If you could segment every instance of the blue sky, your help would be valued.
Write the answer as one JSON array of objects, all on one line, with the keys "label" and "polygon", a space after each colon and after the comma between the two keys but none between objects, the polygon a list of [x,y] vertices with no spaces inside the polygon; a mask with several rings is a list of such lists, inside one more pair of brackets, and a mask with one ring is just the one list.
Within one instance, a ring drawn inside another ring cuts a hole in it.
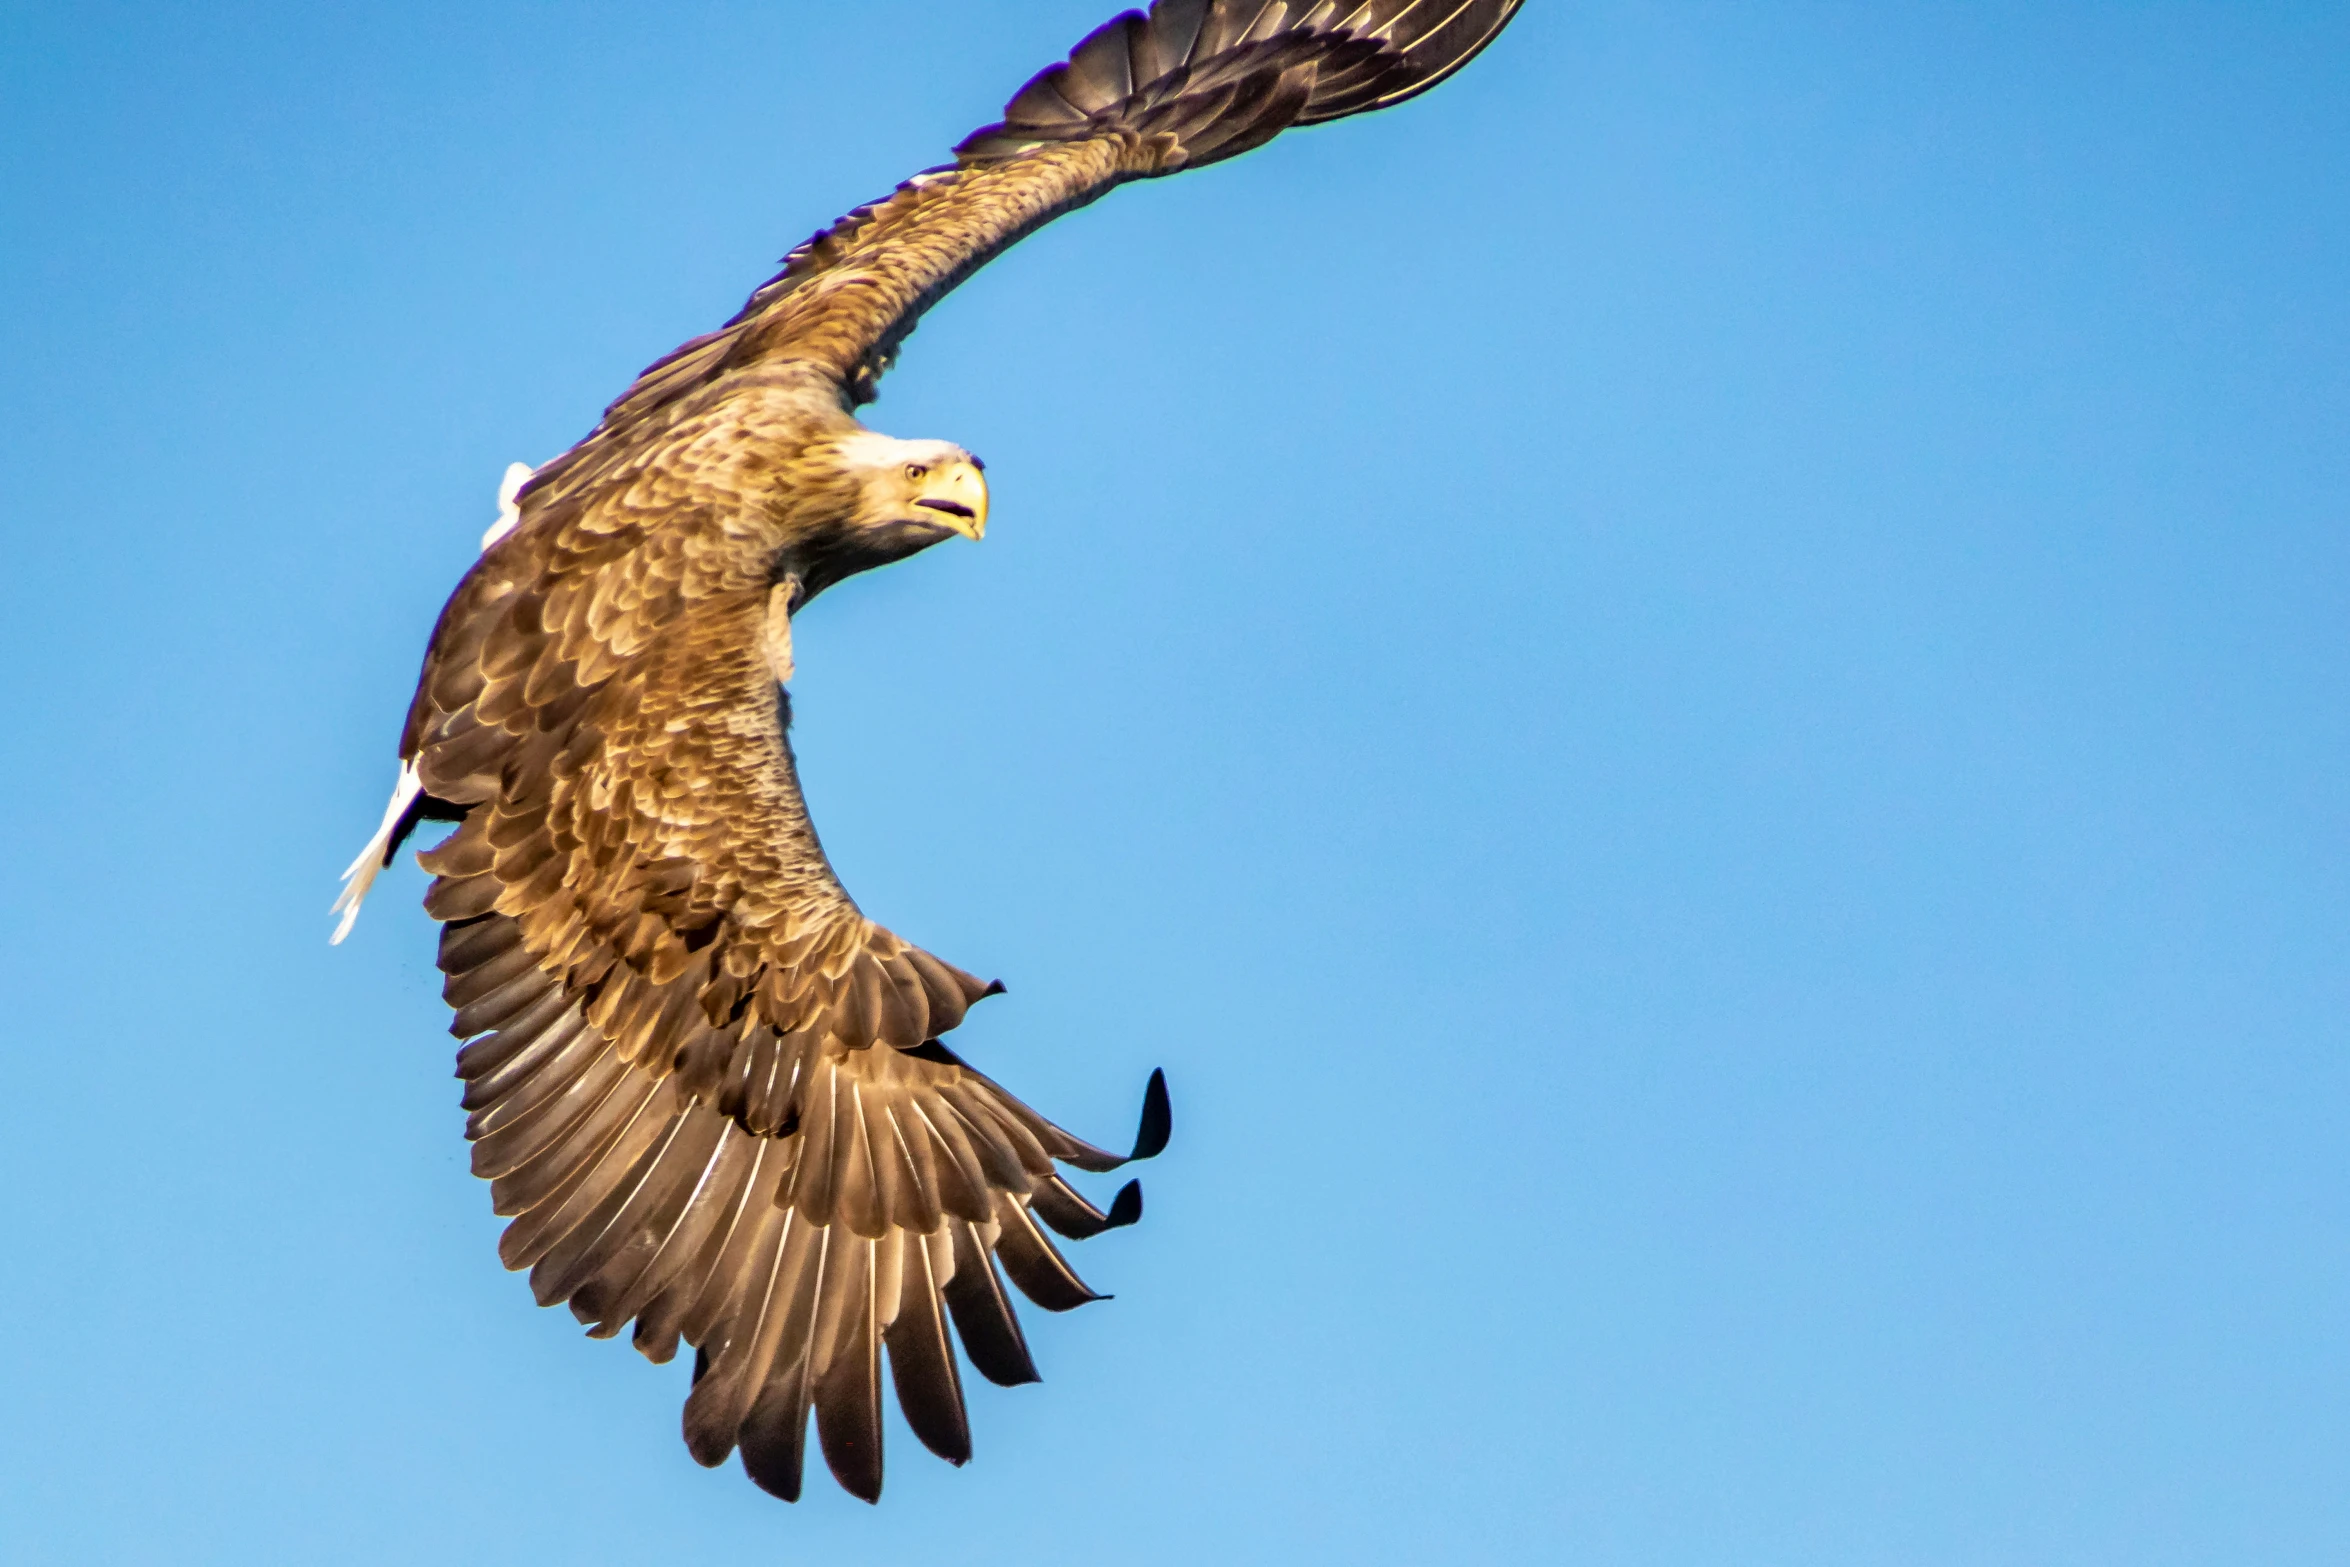
[{"label": "blue sky", "polygon": [[1074,1251],[1109,1303],[1029,1323],[1045,1384],[973,1391],[976,1461],[950,1471],[897,1425],[877,1511],[818,1483],[795,1509],[688,1461],[676,1434],[687,1371],[588,1341],[498,1267],[486,1191],[468,1176],[418,873],[388,875],[347,947],[325,946],[335,874],[375,823],[424,633],[489,521],[501,468],[563,449],[642,363],[727,316],[790,243],[945,151],[1105,13],[1100,0],[887,4],[0,6],[0,612],[13,720],[0,730],[13,1073],[0,1107],[0,1210],[12,1242],[0,1392],[0,1549],[33,1562],[725,1560],[1793,1564],[2337,1562],[2350,1553],[2344,662],[2350,651],[2350,12],[2316,5],[1532,5],[1489,55],[1427,99],[1110,199],[1028,241],[931,314],[868,419],[983,453],[996,491],[990,536],[851,583],[800,622],[799,747],[817,822],[864,907],[952,960],[1010,982],[957,1040],[1049,1115],[1114,1142],[1152,1064],[1168,1068],[1178,1119],[1142,1224]]}]

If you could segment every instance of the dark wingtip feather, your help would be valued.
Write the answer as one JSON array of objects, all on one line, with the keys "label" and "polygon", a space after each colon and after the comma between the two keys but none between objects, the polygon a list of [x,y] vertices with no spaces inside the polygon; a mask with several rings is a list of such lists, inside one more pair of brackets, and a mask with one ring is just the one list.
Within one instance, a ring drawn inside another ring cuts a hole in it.
[{"label": "dark wingtip feather", "polygon": [[876,1368],[851,1362],[835,1368],[845,1386],[831,1390],[830,1397],[819,1395],[817,1421],[820,1446],[830,1472],[845,1492],[869,1504],[877,1504],[882,1493],[884,1477],[878,1386],[870,1379]]},{"label": "dark wingtip feather", "polygon": [[[1156,1156],[1167,1146],[1171,1133],[1171,1106],[1162,1068],[1154,1069],[1148,1082],[1137,1136],[1130,1160],[1145,1160]],[[1139,1213],[1139,1193],[1135,1199]],[[1125,1200],[1122,1191],[1119,1201]]]},{"label": "dark wingtip feather", "polygon": [[1009,1277],[1030,1300],[1047,1311],[1062,1312],[1106,1297],[1096,1292],[1074,1273],[1066,1260],[1037,1227],[1032,1214],[1008,1200],[998,1209],[1003,1222],[994,1253]]},{"label": "dark wingtip feather", "polygon": [[1110,1208],[1103,1229],[1109,1229],[1130,1226],[1140,1221],[1144,1210],[1142,1190],[1140,1180],[1128,1180],[1116,1195]]},{"label": "dark wingtip feather", "polygon": [[972,1456],[968,1421],[953,1349],[927,1257],[918,1249],[909,1261],[899,1314],[884,1334],[892,1378],[901,1410],[914,1434],[932,1453],[959,1467]]},{"label": "dark wingtip feather", "polygon": [[1095,1208],[1062,1179],[1055,1177],[1039,1184],[1029,1199],[1031,1211],[1056,1232],[1072,1240],[1085,1240],[1114,1226],[1111,1217]]},{"label": "dark wingtip feather", "polygon": [[808,1392],[797,1371],[790,1378],[771,1384],[754,1404],[739,1433],[741,1461],[746,1475],[763,1491],[787,1502],[797,1502],[802,1495],[806,1430],[809,1419]]},{"label": "dark wingtip feather", "polygon": [[800,1499],[803,1485],[802,1460],[796,1449],[788,1461],[774,1457],[764,1448],[756,1449],[746,1446],[742,1453],[744,1472],[763,1492],[787,1503],[795,1503]]},{"label": "dark wingtip feather", "polygon": [[1017,1386],[1042,1380],[1029,1352],[1017,1318],[992,1260],[978,1247],[967,1225],[957,1224],[954,1245],[956,1270],[942,1293],[969,1360],[984,1377],[1000,1386]]},{"label": "dark wingtip feather", "polygon": [[1401,103],[1444,81],[1483,50],[1518,11],[1524,0],[1360,0],[1331,6],[1307,0],[1157,0],[1147,17],[1127,12],[1086,36],[1068,59],[1033,77],[1007,105],[1002,120],[974,132],[954,149],[964,164],[1014,157],[1041,144],[1087,139],[1113,128],[1173,139],[1171,153],[1159,174],[1218,162],[1261,144],[1292,124],[1312,124]]}]

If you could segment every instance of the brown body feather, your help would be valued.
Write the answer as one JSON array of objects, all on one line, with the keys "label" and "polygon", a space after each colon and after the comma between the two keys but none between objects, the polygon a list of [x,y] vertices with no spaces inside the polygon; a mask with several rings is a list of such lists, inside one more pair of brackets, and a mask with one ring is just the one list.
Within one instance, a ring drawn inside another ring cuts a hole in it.
[{"label": "brown body feather", "polygon": [[[500,1254],[603,1336],[627,1326],[654,1360],[697,1346],[685,1438],[696,1459],[715,1464],[738,1447],[762,1487],[796,1497],[810,1409],[830,1468],[858,1496],[880,1491],[880,1356],[920,1440],[955,1463],[971,1451],[948,1318],[980,1372],[1003,1383],[1036,1375],[997,1264],[1038,1304],[1059,1311],[1093,1299],[1035,1221],[1080,1238],[1140,1214],[1131,1188],[1105,1216],[1058,1178],[1057,1161],[1102,1171],[1123,1161],[1058,1129],[936,1043],[990,987],[864,918],[832,872],[802,805],[779,696],[776,612],[874,562],[845,532],[857,505],[851,415],[927,306],[1022,234],[1126,181],[1227,158],[1298,124],[1398,102],[1459,67],[1506,23],[1518,0],[1368,0],[1360,5],[1164,0],[1101,28],[935,169],[814,237],[730,324],[648,368],[587,439],[537,473],[520,496],[520,522],[465,577],[437,624],[401,744],[431,800],[464,812],[459,830],[425,856],[460,1053],[475,1166],[510,1225]],[[1137,1156],[1165,1140],[1164,1093],[1155,1076]]]}]

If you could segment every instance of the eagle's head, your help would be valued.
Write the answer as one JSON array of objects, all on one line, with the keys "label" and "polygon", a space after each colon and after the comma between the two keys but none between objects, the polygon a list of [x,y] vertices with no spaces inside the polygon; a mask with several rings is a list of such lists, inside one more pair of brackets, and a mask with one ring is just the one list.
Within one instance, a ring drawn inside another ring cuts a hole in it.
[{"label": "eagle's head", "polygon": [[779,565],[802,578],[804,599],[851,575],[899,560],[957,534],[978,541],[985,533],[989,501],[983,463],[965,449],[946,441],[901,439],[863,430],[825,442],[813,455],[830,471],[828,489],[835,505],[845,502]]},{"label": "eagle's head", "polygon": [[877,542],[903,543],[889,557],[907,554],[957,533],[974,540],[984,536],[989,499],[982,461],[964,449],[947,441],[902,439],[860,431],[839,444],[837,455],[855,479],[858,497],[848,523],[851,534]]}]

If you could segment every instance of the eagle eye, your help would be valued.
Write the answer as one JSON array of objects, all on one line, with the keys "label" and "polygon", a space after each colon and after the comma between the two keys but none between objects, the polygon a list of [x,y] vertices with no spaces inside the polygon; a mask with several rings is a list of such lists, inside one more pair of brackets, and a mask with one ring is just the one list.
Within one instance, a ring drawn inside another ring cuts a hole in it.
[{"label": "eagle eye", "polygon": [[905,469],[906,477],[910,480],[919,481],[927,474],[928,470],[926,465],[918,463],[908,463]]}]

